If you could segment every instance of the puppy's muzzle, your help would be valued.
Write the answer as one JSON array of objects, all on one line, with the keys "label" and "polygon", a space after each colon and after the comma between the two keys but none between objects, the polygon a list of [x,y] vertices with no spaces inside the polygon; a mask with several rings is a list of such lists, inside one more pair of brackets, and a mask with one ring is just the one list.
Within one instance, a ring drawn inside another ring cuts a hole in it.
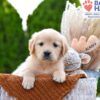
[{"label": "puppy's muzzle", "polygon": [[51,52],[49,51],[45,51],[43,54],[43,59],[47,60],[51,60]]}]

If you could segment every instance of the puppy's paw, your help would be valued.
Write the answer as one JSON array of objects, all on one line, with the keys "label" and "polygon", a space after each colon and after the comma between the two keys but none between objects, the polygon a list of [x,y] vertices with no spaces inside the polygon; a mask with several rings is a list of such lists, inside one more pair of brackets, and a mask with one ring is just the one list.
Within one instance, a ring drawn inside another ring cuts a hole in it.
[{"label": "puppy's paw", "polygon": [[22,85],[24,89],[30,89],[34,87],[35,78],[33,77],[23,77],[23,80]]},{"label": "puppy's paw", "polygon": [[66,79],[66,75],[65,72],[55,71],[57,72],[54,72],[53,76],[53,80],[59,83],[63,83]]}]

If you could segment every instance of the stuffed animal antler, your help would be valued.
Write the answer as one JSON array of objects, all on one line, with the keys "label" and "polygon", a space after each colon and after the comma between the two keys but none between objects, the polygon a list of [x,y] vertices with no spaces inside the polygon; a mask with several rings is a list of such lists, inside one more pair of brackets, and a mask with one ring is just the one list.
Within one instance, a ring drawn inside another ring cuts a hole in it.
[{"label": "stuffed animal antler", "polygon": [[88,54],[85,54],[91,52],[97,48],[99,44],[99,40],[96,36],[92,35],[88,38],[87,40],[85,36],[81,36],[79,39],[79,40],[76,38],[73,39],[71,45],[71,47],[68,51],[68,53],[66,53],[64,61],[66,68],[66,70],[73,70],[77,68],[80,68],[81,66],[81,64],[88,64],[90,62],[91,58],[92,57]]},{"label": "stuffed animal antler", "polygon": [[79,42],[77,38],[74,38],[72,41],[71,47],[73,48],[80,53],[82,52],[83,54],[83,52],[86,53],[90,52],[96,49],[99,45],[99,40],[96,36],[92,35],[88,38],[88,41],[85,36],[81,36],[79,40]]},{"label": "stuffed animal antler", "polygon": [[99,45],[99,40],[96,36],[92,35],[88,38],[87,40],[85,36],[81,36],[78,42],[78,38],[77,40],[76,38],[72,40],[72,42],[71,47],[75,49],[79,54],[82,61],[82,64],[86,64],[89,63],[89,62],[91,58],[88,54],[85,53],[89,53],[95,50]]}]

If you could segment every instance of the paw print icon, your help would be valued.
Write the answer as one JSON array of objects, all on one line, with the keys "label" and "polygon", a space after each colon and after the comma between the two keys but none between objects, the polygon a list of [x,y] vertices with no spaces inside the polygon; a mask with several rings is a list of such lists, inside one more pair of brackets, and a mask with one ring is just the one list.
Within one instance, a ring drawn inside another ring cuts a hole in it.
[{"label": "paw print icon", "polygon": [[88,0],[85,0],[85,2],[83,4],[85,10],[87,11],[91,11],[92,7],[92,1]]}]

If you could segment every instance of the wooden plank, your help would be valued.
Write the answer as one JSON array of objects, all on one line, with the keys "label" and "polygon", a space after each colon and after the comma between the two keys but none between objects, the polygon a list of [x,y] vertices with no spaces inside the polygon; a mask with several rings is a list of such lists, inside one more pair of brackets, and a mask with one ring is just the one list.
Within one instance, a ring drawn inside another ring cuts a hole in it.
[{"label": "wooden plank", "polygon": [[88,78],[86,79],[80,79],[76,86],[75,87],[71,92],[72,93],[70,93],[66,96],[65,96],[64,100],[96,100],[96,94],[97,84],[97,80],[94,78]]}]

